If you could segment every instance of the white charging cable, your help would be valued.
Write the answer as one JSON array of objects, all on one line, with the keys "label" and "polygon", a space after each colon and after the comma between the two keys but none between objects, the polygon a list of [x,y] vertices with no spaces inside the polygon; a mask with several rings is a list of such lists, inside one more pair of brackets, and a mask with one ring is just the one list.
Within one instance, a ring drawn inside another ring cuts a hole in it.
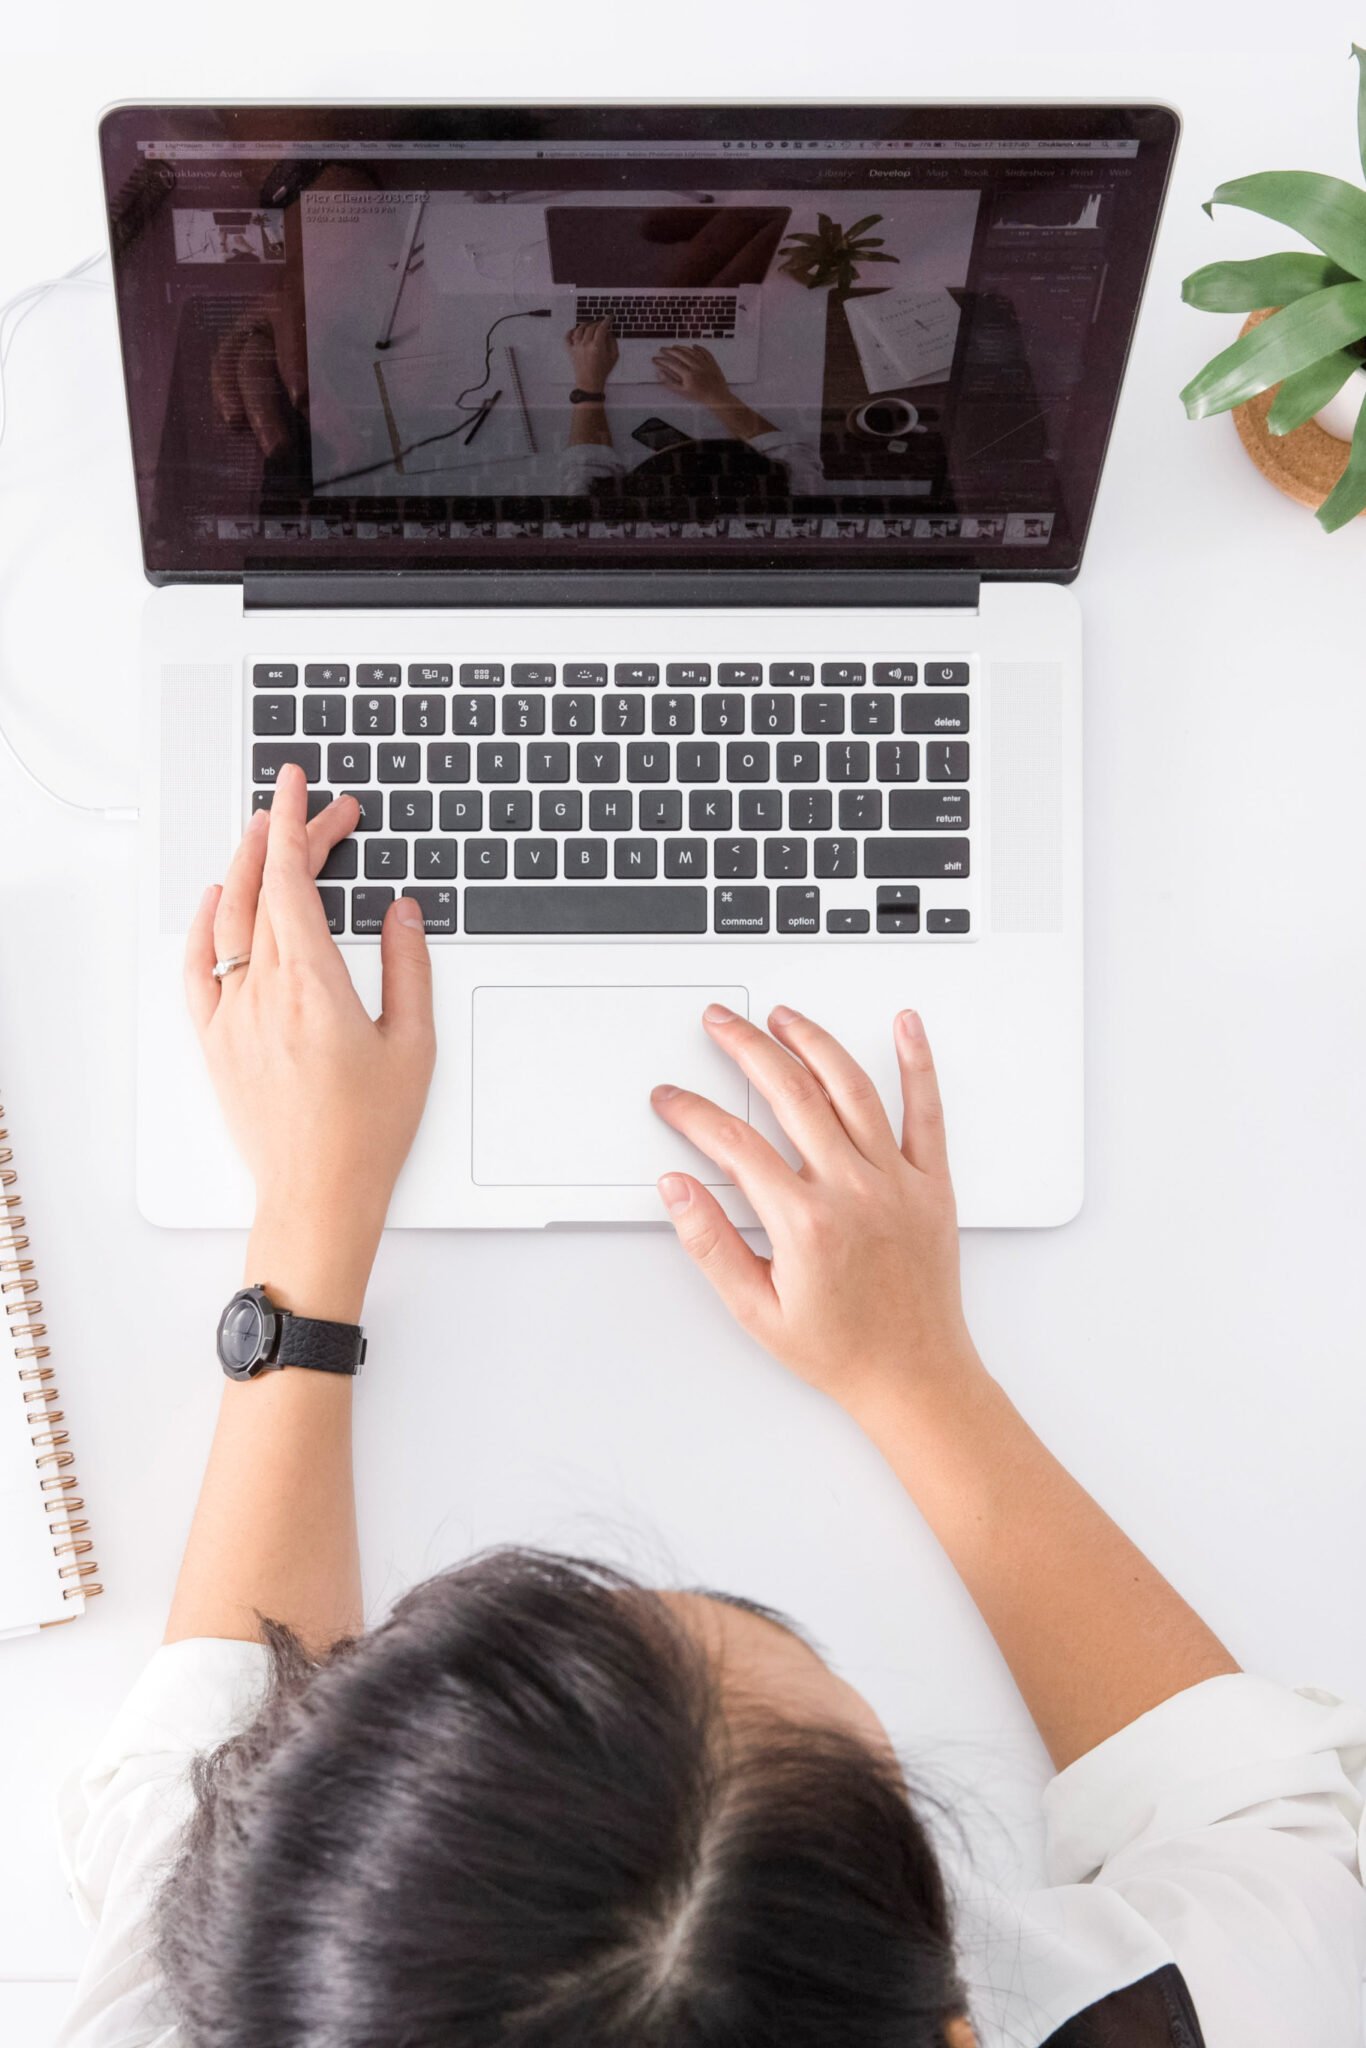
[{"label": "white charging cable", "polygon": [[[0,306],[0,446],[4,442],[10,411],[6,390],[5,372],[19,327],[56,289],[73,283],[108,290],[109,280],[88,275],[105,257],[105,250],[97,250],[58,276],[27,286]],[[72,811],[113,821],[135,821],[139,813],[135,807],[109,807],[78,802],[51,787],[24,761],[0,722],[0,745],[26,779],[48,799]]]}]

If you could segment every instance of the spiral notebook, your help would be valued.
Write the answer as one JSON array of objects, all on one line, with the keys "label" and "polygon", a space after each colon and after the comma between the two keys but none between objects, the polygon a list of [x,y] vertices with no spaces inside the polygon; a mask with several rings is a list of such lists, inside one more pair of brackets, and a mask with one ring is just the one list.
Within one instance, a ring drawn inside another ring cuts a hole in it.
[{"label": "spiral notebook", "polygon": [[4,1111],[0,1105],[0,1399],[0,1639],[75,1619],[102,1589],[53,1364],[43,1301]]}]

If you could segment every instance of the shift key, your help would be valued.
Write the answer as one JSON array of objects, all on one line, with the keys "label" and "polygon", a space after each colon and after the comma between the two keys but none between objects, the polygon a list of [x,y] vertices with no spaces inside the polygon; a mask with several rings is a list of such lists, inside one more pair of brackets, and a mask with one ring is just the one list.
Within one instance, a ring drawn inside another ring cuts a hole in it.
[{"label": "shift key", "polygon": [[925,880],[966,878],[970,872],[970,842],[963,838],[916,838],[885,836],[867,838],[864,843],[864,875],[875,878]]}]

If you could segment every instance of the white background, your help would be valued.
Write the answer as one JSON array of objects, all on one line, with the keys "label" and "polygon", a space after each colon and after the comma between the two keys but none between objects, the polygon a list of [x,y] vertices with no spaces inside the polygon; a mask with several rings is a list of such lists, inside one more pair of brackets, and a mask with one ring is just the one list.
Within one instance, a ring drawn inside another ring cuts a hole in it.
[{"label": "white background", "polygon": [[[435,7],[335,0],[325,9],[53,9],[46,37],[12,23],[0,59],[0,297],[94,250],[103,238],[93,126],[100,105],[122,97],[1152,96],[1180,106],[1186,133],[1080,588],[1087,629],[1088,1200],[1080,1220],[1056,1234],[976,1235],[963,1246],[970,1316],[985,1355],[1036,1425],[1256,1670],[1366,1697],[1362,1580],[1362,777],[1366,754],[1362,525],[1331,539],[1254,474],[1227,420],[1187,425],[1176,392],[1234,328],[1179,305],[1179,278],[1198,262],[1291,243],[1270,224],[1198,210],[1218,179],[1278,166],[1357,176],[1349,12],[1320,0],[1254,15],[1166,0],[1124,11],[1054,4],[918,9],[897,0],[746,0],[746,5]],[[360,1387],[359,1476],[369,1598],[377,1609],[415,1576],[488,1540],[523,1538],[598,1548],[779,1603],[807,1621],[908,1747],[983,1821],[996,1864],[1032,1853],[991,1822],[1043,1758],[988,1638],[913,1511],[853,1429],[737,1337],[663,1231],[563,1236],[408,1236],[385,1245],[368,1308],[374,1366]],[[0,1980],[0,2037],[41,2044],[83,1948],[55,1869],[49,1804],[60,1771],[91,1742],[158,1637],[217,1396],[212,1325],[240,1270],[240,1243],[150,1230],[131,1200],[134,829],[57,811],[0,762],[0,1068],[40,1248],[49,1316],[109,1593],[72,1629],[0,1647]],[[0,461],[0,716],[37,769],[84,802],[135,802],[135,625],[142,592],[108,295],[70,290],[25,327],[11,361],[12,420]]]}]

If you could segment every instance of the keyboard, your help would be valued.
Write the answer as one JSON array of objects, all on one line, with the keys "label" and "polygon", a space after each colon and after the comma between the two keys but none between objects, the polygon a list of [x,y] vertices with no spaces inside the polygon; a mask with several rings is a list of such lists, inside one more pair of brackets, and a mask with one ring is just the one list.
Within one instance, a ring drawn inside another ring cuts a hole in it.
[{"label": "keyboard", "polygon": [[308,780],[310,816],[344,792],[362,809],[357,831],[331,852],[318,880],[330,930],[348,942],[376,936],[397,890],[418,901],[432,937],[854,937],[966,939],[972,934],[970,720],[973,691],[970,659],[891,659],[608,661],[563,660],[259,661],[251,663],[246,746],[251,809],[269,806],[280,767],[297,762]]},{"label": "keyboard", "polygon": [[580,324],[610,318],[616,337],[685,341],[701,341],[732,338],[736,331],[737,303],[734,292],[696,292],[600,293],[578,292],[576,318]]}]

